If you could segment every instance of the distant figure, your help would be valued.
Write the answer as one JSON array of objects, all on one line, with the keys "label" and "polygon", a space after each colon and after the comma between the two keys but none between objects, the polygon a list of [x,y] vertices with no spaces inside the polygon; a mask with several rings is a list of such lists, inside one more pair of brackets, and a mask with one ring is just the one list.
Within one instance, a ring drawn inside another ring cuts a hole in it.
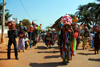
[{"label": "distant figure", "polygon": [[9,28],[8,35],[9,41],[8,42],[8,46],[7,59],[6,60],[10,59],[10,54],[11,50],[10,52],[11,48],[11,45],[13,42],[15,54],[15,58],[18,60],[17,48],[16,43],[16,39],[15,39],[17,36],[17,31],[15,27],[16,27],[16,24],[12,18],[13,17],[9,17],[7,22],[6,23]]},{"label": "distant figure", "polygon": [[96,33],[94,39],[94,44],[95,50],[95,54],[99,54],[99,51],[98,53],[100,46],[100,26],[99,26],[96,24],[94,28],[93,28]]},{"label": "distant figure", "polygon": [[92,45],[93,35],[95,35],[91,32],[89,35],[90,37],[89,36],[89,41],[90,47]]},{"label": "distant figure", "polygon": [[84,34],[82,35],[83,43],[83,50],[86,49],[87,49],[87,45],[89,34],[88,28],[86,23],[85,25],[84,23]]}]

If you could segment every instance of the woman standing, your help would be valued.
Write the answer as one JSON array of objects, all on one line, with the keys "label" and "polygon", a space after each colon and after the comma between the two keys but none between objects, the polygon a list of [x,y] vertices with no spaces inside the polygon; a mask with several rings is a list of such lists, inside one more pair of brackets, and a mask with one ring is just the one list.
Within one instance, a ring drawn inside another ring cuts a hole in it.
[{"label": "woman standing", "polygon": [[25,34],[24,29],[21,22],[20,21],[20,25],[18,33],[19,40],[18,41],[18,49],[20,53],[20,50],[23,50],[24,53],[25,43],[24,38]]},{"label": "woman standing", "polygon": [[88,28],[86,23],[85,25],[84,23],[84,32],[82,40],[83,38],[83,50],[88,48],[85,46],[87,45],[89,34]]}]

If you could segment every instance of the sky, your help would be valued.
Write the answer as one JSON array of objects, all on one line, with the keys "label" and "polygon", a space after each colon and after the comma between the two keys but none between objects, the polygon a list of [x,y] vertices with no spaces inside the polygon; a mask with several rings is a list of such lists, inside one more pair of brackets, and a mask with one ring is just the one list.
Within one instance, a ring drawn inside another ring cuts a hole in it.
[{"label": "sky", "polygon": [[[84,5],[89,3],[90,1],[91,3],[94,2],[99,3],[95,0],[6,0],[4,1],[8,4],[6,4],[5,9],[8,9],[10,13],[11,15],[12,13],[12,18],[18,18],[19,20],[20,21],[24,19],[28,19],[31,23],[33,19],[34,23],[38,24],[38,25],[42,24],[42,29],[45,29],[45,27],[50,26],[52,26],[55,22],[56,20],[60,18],[60,17],[65,15],[66,13],[69,14],[75,14],[76,10],[77,12],[76,8],[77,9],[79,5]],[[3,0],[0,0],[0,3],[3,3]],[[24,8],[23,6],[24,4]]]}]

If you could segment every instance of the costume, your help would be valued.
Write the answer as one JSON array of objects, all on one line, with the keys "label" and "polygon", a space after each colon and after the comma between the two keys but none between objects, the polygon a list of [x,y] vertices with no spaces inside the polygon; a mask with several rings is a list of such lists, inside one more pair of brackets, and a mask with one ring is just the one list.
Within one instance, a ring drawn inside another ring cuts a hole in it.
[{"label": "costume", "polygon": [[60,40],[59,44],[60,54],[63,60],[63,63],[70,62],[68,61],[72,59],[72,54],[70,44],[70,39],[71,41],[70,37],[71,39],[70,34],[71,30],[70,29],[72,21],[72,18],[68,15],[64,15],[66,16],[62,17],[61,22],[62,20],[63,24],[61,31],[60,29]]},{"label": "costume", "polygon": [[53,46],[52,36],[53,38],[52,33],[52,32],[50,28],[49,28],[47,32],[46,33],[45,39],[45,43],[47,46],[47,48],[50,48],[52,43]]},{"label": "costume", "polygon": [[28,37],[29,35],[29,41],[32,45],[33,41],[32,43],[32,36],[33,38],[32,34],[33,30],[33,26],[31,24],[29,27]]},{"label": "costume", "polygon": [[29,45],[31,49],[31,43],[28,37],[27,28],[28,27],[24,26],[24,30],[25,34],[24,38],[25,44],[25,49],[29,48],[28,47]]},{"label": "costume", "polygon": [[99,54],[99,51],[98,53],[100,46],[100,26],[96,25],[95,26],[94,28],[93,28],[96,33],[94,39],[94,44],[95,50],[95,54]]},{"label": "costume", "polygon": [[23,53],[25,48],[25,43],[24,39],[25,35],[24,28],[21,22],[19,23],[22,25],[19,26],[18,37],[19,37],[18,44],[18,48],[19,52],[21,50],[23,50]]},{"label": "costume", "polygon": [[31,45],[36,46],[37,40],[37,35],[38,37],[37,32],[37,30],[35,28],[32,33],[32,38],[33,44]]},{"label": "costume", "polygon": [[83,36],[83,49],[87,49],[86,45],[87,45],[89,34],[88,27],[87,29],[87,24],[84,24],[84,32],[82,36]]},{"label": "costume", "polygon": [[16,43],[17,31],[15,27],[16,27],[16,24],[12,18],[13,17],[9,17],[7,22],[6,23],[9,28],[8,35],[9,40],[8,43],[8,47],[7,56],[7,60],[10,59],[11,46],[13,42],[15,54],[15,57],[18,61],[18,56]]},{"label": "costume", "polygon": [[72,25],[73,31],[72,35],[73,33],[74,35],[74,41],[72,41],[71,45],[72,53],[73,57],[75,55],[76,47],[77,47],[77,43],[78,31],[78,25],[75,23],[73,23]]}]

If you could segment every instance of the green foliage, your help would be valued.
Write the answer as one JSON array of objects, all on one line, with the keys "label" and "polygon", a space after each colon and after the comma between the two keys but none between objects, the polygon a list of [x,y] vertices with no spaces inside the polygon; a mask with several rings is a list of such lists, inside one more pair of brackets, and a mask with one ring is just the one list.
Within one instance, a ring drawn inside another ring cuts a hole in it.
[{"label": "green foliage", "polygon": [[[3,4],[1,2],[0,7],[0,26],[2,23],[2,16]],[[10,10],[6,9],[5,10],[5,23],[7,21],[8,17],[12,16],[12,14],[11,14],[8,12],[6,12]],[[6,23],[5,24],[6,26]]]},{"label": "green foliage", "polygon": [[29,29],[29,27],[31,24],[29,20],[28,19],[24,19],[22,20],[23,26],[24,26],[28,27],[26,28]]},{"label": "green foliage", "polygon": [[52,26],[48,26],[44,29],[48,30],[47,29],[51,27]]},{"label": "green foliage", "polygon": [[96,23],[98,18],[99,18],[100,14],[100,4],[93,3],[89,3],[85,5],[79,5],[77,10],[79,10],[75,13],[78,17],[79,21],[81,24],[82,26],[85,22],[87,24],[88,28],[91,28],[91,25],[93,25],[95,21]]}]

